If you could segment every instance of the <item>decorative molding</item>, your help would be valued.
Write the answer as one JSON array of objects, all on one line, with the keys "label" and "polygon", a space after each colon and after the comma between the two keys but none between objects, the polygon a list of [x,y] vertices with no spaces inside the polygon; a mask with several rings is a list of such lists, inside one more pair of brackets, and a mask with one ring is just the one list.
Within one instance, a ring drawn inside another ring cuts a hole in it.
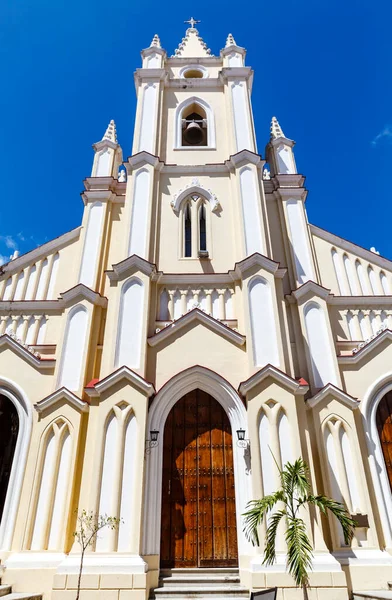
[{"label": "decorative molding", "polygon": [[16,338],[11,337],[7,334],[3,334],[0,338],[0,349],[4,348],[8,348],[38,370],[50,370],[54,369],[57,360],[50,358],[42,358],[38,353],[34,352],[34,354],[29,350],[29,346],[23,344]]},{"label": "decorative molding", "polygon": [[89,405],[84,401],[70,391],[66,388],[62,387],[43,399],[34,404],[34,407],[39,414],[64,400],[68,401],[74,408],[81,412],[89,412]]},{"label": "decorative molding", "polygon": [[71,306],[84,299],[88,301],[92,304],[98,306],[107,307],[107,298],[100,295],[99,293],[95,292],[86,286],[84,284],[80,283],[65,292],[59,294],[62,298],[66,307]]},{"label": "decorative molding", "polygon": [[112,270],[105,271],[110,281],[116,282],[120,281],[137,272],[140,272],[150,277],[155,278],[153,277],[157,272],[156,265],[134,254],[120,262],[112,265]]},{"label": "decorative molding", "polygon": [[243,165],[241,163],[253,164],[261,168],[263,167],[266,161],[262,159],[260,155],[253,152],[247,149],[244,149],[235,154],[231,155],[229,159],[225,163],[229,169],[232,168],[236,169]]},{"label": "decorative molding", "polygon": [[328,303],[332,305],[341,306],[348,310],[350,309],[354,309],[357,307],[366,308],[370,310],[375,307],[379,308],[383,308],[390,309],[392,302],[392,296],[388,295],[382,296],[337,296],[333,295],[328,299]]},{"label": "decorative molding", "polygon": [[304,301],[304,297],[309,294],[313,297],[314,296],[324,299],[328,302],[329,297],[332,295],[330,290],[320,285],[313,281],[309,280],[298,288],[298,289],[293,291],[291,295],[296,299],[298,303],[302,303]]},{"label": "decorative molding", "polygon": [[369,355],[376,347],[380,345],[385,341],[392,341],[392,331],[388,329],[383,330],[374,337],[372,336],[367,344],[363,347],[358,349],[356,353],[351,356],[338,356],[338,364],[355,364],[361,361]]},{"label": "decorative molding", "polygon": [[140,390],[145,395],[149,398],[155,394],[155,389],[153,384],[147,381],[142,377],[126,366],[122,366],[111,374],[99,381],[95,383],[93,387],[85,387],[86,394],[90,397],[100,397],[101,393],[102,393],[109,389],[123,379],[128,381]]},{"label": "decorative molding", "polygon": [[235,331],[213,317],[197,308],[196,307],[175,321],[170,323],[170,324],[159,332],[148,338],[148,344],[153,347],[159,344],[191,323],[200,323],[207,326],[220,335],[222,335],[234,343],[241,346],[244,345],[246,339],[245,336]]},{"label": "decorative molding", "polygon": [[256,266],[270,273],[279,278],[283,276],[288,269],[279,269],[279,263],[261,254],[256,252],[239,262],[235,263],[234,271],[228,271],[234,280],[242,280],[247,277],[248,272]]},{"label": "decorative molding", "polygon": [[129,157],[128,158],[127,162],[124,162],[124,166],[126,167],[128,175],[133,171],[138,169],[148,164],[158,171],[163,167],[164,163],[160,161],[158,157],[144,150]]},{"label": "decorative molding", "polygon": [[0,301],[0,314],[11,312],[14,314],[60,314],[64,311],[65,305],[64,300],[29,300],[25,301],[19,300],[21,301]]},{"label": "decorative molding", "polygon": [[392,272],[392,261],[391,261],[368,250],[334,234],[326,231],[314,225],[309,224],[309,227],[312,234],[328,242],[333,246],[351,253],[356,257],[362,258],[370,263],[370,264],[375,265]]},{"label": "decorative molding", "polygon": [[328,383],[315,395],[311,398],[307,399],[307,405],[309,408],[313,408],[323,400],[329,397],[336,399],[343,403],[344,405],[353,410],[359,407],[359,402],[357,399],[346,393],[332,384]]},{"label": "decorative molding", "polygon": [[3,277],[6,277],[25,268],[28,264],[33,264],[38,260],[56,252],[71,242],[78,238],[82,228],[81,226],[76,228],[54,239],[17,258],[6,264],[2,265]]},{"label": "decorative molding", "polygon": [[309,389],[309,385],[302,382],[302,381],[293,379],[292,377],[286,374],[276,367],[270,364],[268,364],[245,381],[240,383],[238,390],[242,395],[246,396],[247,393],[267,378],[270,377],[275,381],[296,395],[305,395]]},{"label": "decorative molding", "polygon": [[172,209],[177,213],[179,212],[182,201],[189,196],[192,196],[193,194],[202,196],[210,202],[212,212],[218,211],[221,207],[220,203],[217,197],[211,190],[206,188],[202,185],[197,177],[194,177],[191,182],[174,194],[171,203]]},{"label": "decorative molding", "polygon": [[[209,73],[205,66],[202,65],[197,63],[191,63],[189,64],[184,66],[180,69],[179,73],[179,77],[182,81],[182,86],[184,83],[183,79],[186,79],[185,74],[187,71],[194,70],[199,71],[203,75],[202,79],[206,79],[209,77]],[[196,78],[198,79],[197,84],[200,84],[199,79],[201,78]]]}]

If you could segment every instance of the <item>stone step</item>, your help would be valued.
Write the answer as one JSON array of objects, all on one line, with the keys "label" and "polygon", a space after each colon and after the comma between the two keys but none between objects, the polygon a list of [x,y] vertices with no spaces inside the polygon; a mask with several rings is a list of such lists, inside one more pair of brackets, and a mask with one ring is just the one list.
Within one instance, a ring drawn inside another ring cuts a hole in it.
[{"label": "stone step", "polygon": [[367,590],[363,591],[353,592],[353,600],[392,600],[392,590]]},{"label": "stone step", "polygon": [[0,597],[2,597],[11,593],[11,586],[7,585],[0,585]]},{"label": "stone step", "polygon": [[171,575],[182,576],[187,577],[188,575],[197,576],[203,577],[209,575],[221,575],[225,574],[239,575],[239,568],[173,568],[171,569],[160,569],[160,577],[166,577]]},{"label": "stone step", "polygon": [[240,577],[235,574],[223,574],[219,575],[215,574],[211,574],[202,577],[194,575],[182,576],[172,575],[159,578],[159,587],[182,587],[191,585],[196,586],[203,586],[207,585],[210,586],[231,584],[229,585],[240,584]]},{"label": "stone step", "polygon": [[35,594],[20,592],[22,593],[16,593],[12,592],[2,597],[2,600],[42,600],[42,594]]},{"label": "stone step", "polygon": [[206,598],[210,597],[215,599],[218,597],[222,597],[226,598],[230,597],[241,598],[249,598],[249,591],[241,585],[221,585],[211,586],[206,583],[203,585],[189,585],[155,588],[152,595],[156,598],[166,599],[177,598]]}]

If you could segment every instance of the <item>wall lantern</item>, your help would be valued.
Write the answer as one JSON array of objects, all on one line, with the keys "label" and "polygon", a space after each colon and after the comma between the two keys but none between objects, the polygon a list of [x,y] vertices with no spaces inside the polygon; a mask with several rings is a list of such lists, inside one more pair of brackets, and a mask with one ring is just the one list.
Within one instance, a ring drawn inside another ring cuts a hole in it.
[{"label": "wall lantern", "polygon": [[241,428],[236,431],[237,435],[237,447],[245,449],[244,450],[244,452],[245,456],[250,456],[250,440],[245,437],[245,433],[246,433],[244,429]]},{"label": "wall lantern", "polygon": [[146,440],[145,450],[146,454],[150,453],[152,448],[154,448],[158,446],[158,442],[159,432],[158,430],[151,430],[150,433],[150,439]]}]

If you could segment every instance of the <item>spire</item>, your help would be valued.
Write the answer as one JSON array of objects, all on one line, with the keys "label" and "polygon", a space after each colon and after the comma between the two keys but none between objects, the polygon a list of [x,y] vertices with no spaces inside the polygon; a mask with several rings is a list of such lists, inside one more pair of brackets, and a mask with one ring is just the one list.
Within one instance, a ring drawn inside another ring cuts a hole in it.
[{"label": "spire", "polygon": [[270,130],[270,138],[271,140],[276,139],[280,137],[285,137],[281,127],[278,121],[274,115],[272,118]]},{"label": "spire", "polygon": [[118,143],[117,138],[116,130],[116,126],[114,120],[111,120],[102,139],[102,141],[104,140],[108,140],[114,143]]},{"label": "spire", "polygon": [[228,47],[232,45],[236,45],[236,43],[232,34],[230,32],[227,38],[225,47],[227,48]]},{"label": "spire", "polygon": [[150,45],[150,47],[152,47],[161,48],[161,44],[159,36],[156,34],[155,34]]},{"label": "spire", "polygon": [[209,49],[197,30],[194,25],[199,22],[192,18],[185,23],[189,23],[192,25],[186,31],[185,36],[180,43],[173,56],[175,57],[198,58],[213,56],[210,49]]}]

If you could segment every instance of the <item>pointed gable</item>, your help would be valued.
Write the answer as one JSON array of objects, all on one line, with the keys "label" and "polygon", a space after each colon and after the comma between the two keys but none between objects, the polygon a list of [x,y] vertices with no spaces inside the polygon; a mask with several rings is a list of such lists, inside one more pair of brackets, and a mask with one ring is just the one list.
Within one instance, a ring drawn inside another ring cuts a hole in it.
[{"label": "pointed gable", "polygon": [[195,28],[188,28],[185,36],[182,40],[175,52],[174,56],[184,58],[203,58],[212,56],[211,51],[203,40],[199,34],[198,30]]}]

